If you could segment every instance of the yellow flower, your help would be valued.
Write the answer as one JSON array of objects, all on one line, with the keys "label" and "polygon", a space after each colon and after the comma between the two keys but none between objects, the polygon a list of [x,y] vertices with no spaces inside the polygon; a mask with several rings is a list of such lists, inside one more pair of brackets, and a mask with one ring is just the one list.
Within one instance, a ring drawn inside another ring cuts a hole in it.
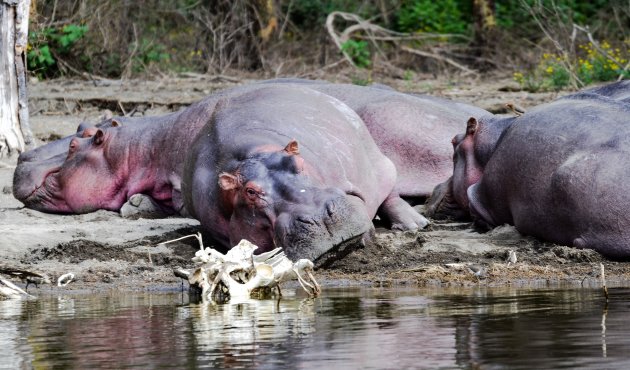
[{"label": "yellow flower", "polygon": [[552,74],[553,72],[553,68],[552,66],[548,66],[546,70],[546,71],[548,74]]}]

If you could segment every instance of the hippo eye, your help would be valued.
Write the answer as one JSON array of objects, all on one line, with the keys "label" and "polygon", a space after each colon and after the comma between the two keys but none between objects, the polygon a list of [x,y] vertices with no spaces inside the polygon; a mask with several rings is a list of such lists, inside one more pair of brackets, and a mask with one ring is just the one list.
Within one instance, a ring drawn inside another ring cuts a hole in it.
[{"label": "hippo eye", "polygon": [[257,194],[257,193],[254,189],[250,188],[247,188],[246,191],[249,196],[256,196]]}]

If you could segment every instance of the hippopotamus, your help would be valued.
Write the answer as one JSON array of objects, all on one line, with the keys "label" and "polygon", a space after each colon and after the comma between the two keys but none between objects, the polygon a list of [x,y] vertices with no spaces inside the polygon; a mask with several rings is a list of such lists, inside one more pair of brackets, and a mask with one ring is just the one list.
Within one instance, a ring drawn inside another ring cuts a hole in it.
[{"label": "hippopotamus", "polygon": [[[159,117],[115,117],[107,119],[95,127],[80,126],[78,133],[24,154],[17,167],[14,179],[14,195],[29,207],[49,212],[87,212],[98,209],[118,210],[123,202],[136,192],[154,197],[162,212],[189,215],[184,204],[180,186],[187,153],[191,142],[214,113],[218,100],[280,85],[284,89],[312,90],[333,99],[338,108],[353,111],[361,118],[379,148],[397,167],[399,175],[394,177],[395,185],[386,203],[389,208],[401,208],[406,217],[390,217],[394,212],[378,212],[392,228],[404,230],[426,225],[426,220],[408,211],[398,196],[407,198],[426,197],[434,185],[449,177],[451,157],[446,139],[456,132],[458,123],[469,115],[486,111],[443,99],[408,95],[380,87],[365,87],[298,80],[283,80],[247,85],[218,92],[182,111]],[[106,166],[98,168],[90,164],[101,155]],[[273,94],[279,105],[283,94]],[[374,207],[370,205],[368,215],[373,215]],[[206,185],[198,182],[199,192]],[[227,239],[224,235],[219,238],[227,245]],[[95,188],[90,191],[84,184],[89,184]],[[245,218],[241,213],[233,217]],[[311,98],[306,94],[300,94],[304,98]],[[90,176],[96,178],[86,182]]]},{"label": "hippopotamus", "polygon": [[395,193],[396,168],[391,160],[381,153],[362,120],[353,110],[335,98],[305,87],[268,85],[243,94],[226,98],[220,102],[211,118],[192,144],[186,163],[182,185],[187,210],[223,244],[233,245],[241,239],[248,239],[264,251],[282,245],[288,256],[315,259],[335,246],[369,233],[373,227],[371,220],[378,214],[401,229],[415,229],[426,226],[425,219]]},{"label": "hippopotamus", "polygon": [[469,119],[465,133],[455,137],[452,142],[455,150],[453,177],[443,189],[447,189],[442,199],[443,203],[455,203],[472,215],[479,226],[492,227],[504,224],[514,225],[519,232],[552,242],[575,247],[593,249],[610,258],[630,258],[630,216],[627,210],[630,206],[630,186],[623,180],[630,171],[630,125],[630,105],[623,99],[623,85],[614,85],[568,96],[530,110],[521,116],[505,118],[494,116]]},{"label": "hippopotamus", "polygon": [[[383,85],[369,87],[346,84],[333,84],[328,82],[299,79],[276,79],[224,90],[213,94],[198,104],[207,106],[206,111],[210,112],[220,97],[234,95],[257,88],[261,85],[299,85],[333,96],[347,105],[361,117],[381,151],[393,161],[398,171],[397,192],[407,200],[417,204],[425,200],[436,185],[446,180],[452,174],[452,150],[448,140],[458,132],[462,121],[473,115],[477,116],[490,114],[484,110],[470,105],[435,97],[401,93]],[[91,136],[97,128],[123,125],[142,124],[153,122],[158,123],[150,130],[154,131],[159,127],[166,127],[161,123],[191,126],[189,122],[181,119],[176,114],[168,117],[108,117],[96,126],[81,124],[75,134],[24,153],[20,157],[14,181],[14,195],[21,200],[41,184],[42,174],[47,173],[49,169],[61,165],[67,156],[69,143],[72,138]],[[37,208],[37,204],[29,203],[31,207]],[[182,211],[181,207],[169,213]],[[131,135],[127,140],[136,140]],[[196,124],[195,129],[201,128]]]},{"label": "hippopotamus", "polygon": [[[14,174],[13,195],[28,207],[45,212],[60,213],[85,213],[101,209],[119,211],[122,206],[132,195],[140,193],[150,196],[161,214],[179,214],[186,215],[180,190],[181,177],[183,173],[183,165],[189,144],[207,121],[219,99],[228,94],[250,89],[245,86],[233,88],[229,91],[220,91],[180,111],[160,116],[130,117],[106,117],[96,125],[85,123],[80,124],[76,133],[21,154]],[[105,162],[100,169],[92,165],[97,158]],[[97,186],[91,187],[84,184],[87,178]],[[153,173],[145,178],[136,171]],[[129,166],[127,170],[121,173],[119,166]]]}]

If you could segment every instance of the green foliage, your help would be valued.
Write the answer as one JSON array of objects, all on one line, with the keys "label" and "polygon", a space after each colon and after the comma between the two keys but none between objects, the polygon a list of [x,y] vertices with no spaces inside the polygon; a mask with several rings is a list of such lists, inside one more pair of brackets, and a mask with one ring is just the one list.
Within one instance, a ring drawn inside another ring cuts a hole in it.
[{"label": "green foliage", "polygon": [[350,39],[342,44],[342,51],[351,58],[358,68],[369,68],[371,64],[371,55],[368,42],[363,40],[354,40]]},{"label": "green foliage", "polygon": [[147,66],[153,63],[167,62],[170,58],[169,54],[166,51],[166,46],[162,44],[156,43],[147,39],[142,39],[133,60],[134,62],[133,66],[134,72],[140,72],[145,70]]},{"label": "green foliage", "polygon": [[461,11],[466,7],[466,1],[458,0],[444,0],[440,1],[430,0],[410,0],[403,1],[402,5],[396,14],[398,29],[403,32],[427,32],[446,33],[463,34],[468,32],[471,20]]},{"label": "green foliage", "polygon": [[577,74],[579,79],[585,84],[600,81],[609,81],[617,79],[620,75],[625,78],[630,77],[630,73],[623,70],[627,63],[630,56],[628,52],[619,48],[613,48],[608,42],[604,41],[600,46],[601,50],[608,55],[601,54],[591,43],[579,46],[583,55],[578,58],[577,67]]},{"label": "green foliage", "polygon": [[56,58],[60,56],[64,56],[68,54],[79,40],[83,38],[88,30],[88,27],[84,25],[70,24],[60,28],[54,28],[50,27],[29,33],[29,43],[27,51],[27,61],[28,69],[32,71],[39,77],[49,77],[58,72]]},{"label": "green foliage", "polygon": [[630,58],[627,51],[611,47],[609,43],[604,41],[600,47],[607,55],[600,52],[590,43],[580,46],[580,54],[577,58],[573,59],[558,54],[544,53],[536,67],[528,71],[514,73],[514,78],[526,91],[539,91],[558,90],[569,86],[572,78],[569,69],[573,70],[577,79],[577,84],[581,86],[596,82],[602,82],[614,80],[621,76],[625,78],[630,77],[630,72],[622,70]]}]

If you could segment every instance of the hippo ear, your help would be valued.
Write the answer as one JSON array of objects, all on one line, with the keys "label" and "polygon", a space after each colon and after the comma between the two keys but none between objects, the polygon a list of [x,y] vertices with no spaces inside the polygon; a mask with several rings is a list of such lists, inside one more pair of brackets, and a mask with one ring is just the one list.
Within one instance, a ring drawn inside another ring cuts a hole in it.
[{"label": "hippo ear", "polygon": [[292,155],[299,155],[299,147],[298,142],[294,139],[292,139],[286,146],[284,149],[285,152]]},{"label": "hippo ear", "polygon": [[477,120],[473,117],[470,117],[467,123],[467,127],[466,132],[467,135],[471,135],[475,133],[477,129],[478,125],[478,124]]},{"label": "hippo ear", "polygon": [[121,127],[122,125],[123,124],[119,121],[115,119],[112,119],[111,124],[112,127]]},{"label": "hippo ear", "polygon": [[101,145],[104,141],[104,134],[102,130],[100,129],[99,129],[94,133],[93,140],[93,144],[99,146],[97,145]]},{"label": "hippo ear", "polygon": [[77,133],[82,131],[86,129],[86,128],[92,126],[87,122],[82,122],[78,125],[77,129]]},{"label": "hippo ear", "polygon": [[240,181],[238,176],[233,175],[229,173],[224,172],[219,175],[219,182],[218,182],[221,188],[226,191],[235,189],[239,187],[240,185]]},{"label": "hippo ear", "polygon": [[113,114],[111,110],[107,109],[108,110],[105,110],[103,115],[102,120],[107,120],[112,118],[113,116]]}]

